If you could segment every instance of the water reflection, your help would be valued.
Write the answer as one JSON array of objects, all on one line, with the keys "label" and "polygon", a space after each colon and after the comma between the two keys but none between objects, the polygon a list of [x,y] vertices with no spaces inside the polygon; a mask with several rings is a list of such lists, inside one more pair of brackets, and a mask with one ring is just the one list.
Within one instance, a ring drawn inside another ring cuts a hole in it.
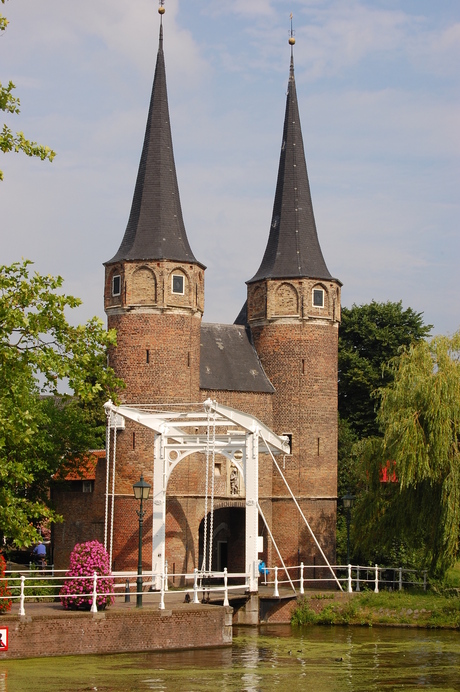
[{"label": "water reflection", "polygon": [[219,689],[225,692],[255,692],[269,690],[280,692],[298,692],[308,690],[319,692],[416,690],[460,690],[460,644],[458,632],[381,628],[311,628],[298,630],[285,626],[267,626],[260,628],[240,628],[235,631],[234,646],[230,648],[209,650],[91,657],[82,657],[0,662],[0,692],[39,692],[80,692],[84,690],[119,692],[155,690],[165,692],[199,692]]}]

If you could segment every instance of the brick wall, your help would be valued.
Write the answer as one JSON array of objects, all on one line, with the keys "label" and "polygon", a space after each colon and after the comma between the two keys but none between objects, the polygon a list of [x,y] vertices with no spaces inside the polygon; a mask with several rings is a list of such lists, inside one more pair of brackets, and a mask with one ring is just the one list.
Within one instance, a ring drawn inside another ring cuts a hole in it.
[{"label": "brick wall", "polygon": [[9,650],[0,654],[0,659],[28,658],[50,656],[119,653],[226,646],[232,643],[231,608],[212,606],[190,606],[186,608],[162,611],[145,609],[122,611],[108,611],[95,614],[85,613],[60,614],[55,616],[40,615],[33,617],[2,616],[2,627],[9,627]]},{"label": "brick wall", "polygon": [[52,500],[58,513],[63,516],[64,522],[52,524],[52,539],[53,553],[51,557],[56,569],[68,569],[70,554],[76,544],[94,540],[104,543],[105,479],[105,458],[100,458],[97,462],[93,492],[83,493],[81,483],[75,482],[65,482],[52,484]]}]

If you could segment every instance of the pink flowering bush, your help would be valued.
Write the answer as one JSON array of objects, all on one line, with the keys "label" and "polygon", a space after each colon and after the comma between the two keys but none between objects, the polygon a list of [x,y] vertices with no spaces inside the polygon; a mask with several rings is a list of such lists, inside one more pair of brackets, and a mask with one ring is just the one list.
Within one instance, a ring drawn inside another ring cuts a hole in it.
[{"label": "pink flowering bush", "polygon": [[[111,575],[109,556],[103,545],[97,541],[90,541],[85,543],[76,544],[70,556],[70,568],[66,574],[66,580],[60,591],[61,602],[66,609],[79,609],[86,610],[90,608],[92,603],[93,581],[94,573],[105,578],[97,578],[97,609],[104,609],[114,601],[114,597],[108,594],[113,593],[113,579]],[[70,577],[87,577],[78,579],[67,579]],[[83,594],[75,596],[69,594]]]},{"label": "pink flowering bush", "polygon": [[[11,599],[7,597],[11,596],[11,592],[9,590],[7,581],[0,581],[0,597],[2,597],[0,600],[0,613],[8,612],[11,608]],[[5,560],[2,554],[0,552],[0,578],[4,579],[5,576],[6,564]]]}]

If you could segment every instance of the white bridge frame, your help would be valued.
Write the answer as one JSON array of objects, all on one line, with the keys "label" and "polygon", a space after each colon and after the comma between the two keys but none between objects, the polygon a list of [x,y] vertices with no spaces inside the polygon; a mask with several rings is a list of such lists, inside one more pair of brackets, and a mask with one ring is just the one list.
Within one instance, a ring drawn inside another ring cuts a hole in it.
[{"label": "white bridge frame", "polygon": [[[159,575],[165,574],[165,555],[166,547],[165,534],[167,486],[172,472],[181,461],[193,453],[209,453],[209,425],[214,427],[212,442],[214,452],[223,455],[233,463],[244,480],[246,521],[245,550],[246,572],[249,576],[249,592],[258,592],[258,522],[259,510],[265,522],[259,503],[258,491],[259,471],[259,453],[268,453],[272,456],[290,453],[288,436],[278,436],[258,419],[248,414],[208,399],[201,404],[168,406],[168,410],[159,406],[141,404],[116,406],[110,401],[105,404],[110,428],[116,430],[124,427],[122,417],[136,422],[154,431],[153,486],[153,518],[152,571]],[[114,489],[115,469],[114,462],[112,485]],[[112,509],[114,500],[114,491],[112,491]]]}]

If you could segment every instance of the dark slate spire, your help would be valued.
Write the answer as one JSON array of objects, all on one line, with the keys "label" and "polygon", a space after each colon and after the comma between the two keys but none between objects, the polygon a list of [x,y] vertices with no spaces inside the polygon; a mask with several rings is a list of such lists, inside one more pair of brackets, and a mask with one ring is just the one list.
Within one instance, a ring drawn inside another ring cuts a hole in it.
[{"label": "dark slate spire", "polygon": [[158,53],[144,141],[130,215],[124,237],[117,253],[107,264],[125,260],[168,260],[199,264],[193,254],[188,241],[182,215],[173,151],[168,104],[163,46],[163,27],[161,23],[160,28]]},{"label": "dark slate spire", "polygon": [[318,279],[332,279],[326,266],[318,239],[313,210],[302,136],[294,74],[294,66],[292,46],[295,41],[291,32],[291,59],[282,144],[270,233],[265,253],[258,271],[248,283],[266,279],[277,279],[306,277]]}]

